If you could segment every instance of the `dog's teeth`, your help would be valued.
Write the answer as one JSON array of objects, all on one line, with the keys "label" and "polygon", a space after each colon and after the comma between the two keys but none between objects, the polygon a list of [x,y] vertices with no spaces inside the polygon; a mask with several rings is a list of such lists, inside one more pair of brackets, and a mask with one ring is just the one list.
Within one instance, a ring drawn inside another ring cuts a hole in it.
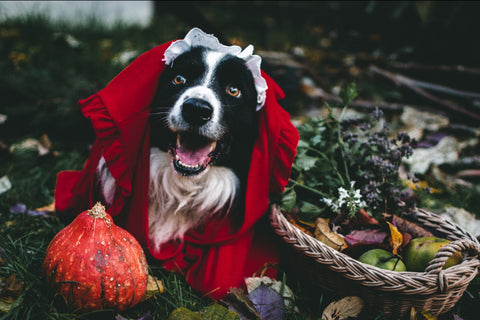
[{"label": "dog's teeth", "polygon": [[200,168],[200,164],[192,165],[186,164],[181,161],[177,159],[178,165],[182,166],[183,167],[192,169],[196,169]]},{"label": "dog's teeth", "polygon": [[214,150],[216,146],[216,141],[212,142],[210,146],[210,151],[209,149],[210,152],[214,151]]},{"label": "dog's teeth", "polygon": [[181,144],[180,137],[180,134],[177,134],[176,145],[178,148]]},{"label": "dog's teeth", "polygon": [[175,158],[176,158],[177,161],[181,160],[180,159],[179,155],[177,154]]}]

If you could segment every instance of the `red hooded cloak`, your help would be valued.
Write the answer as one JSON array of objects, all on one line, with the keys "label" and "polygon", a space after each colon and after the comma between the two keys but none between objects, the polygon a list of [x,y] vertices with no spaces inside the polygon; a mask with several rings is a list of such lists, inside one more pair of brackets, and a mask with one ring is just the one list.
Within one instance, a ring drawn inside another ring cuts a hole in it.
[{"label": "red hooded cloak", "polygon": [[243,221],[234,223],[230,214],[221,218],[213,218],[198,229],[189,231],[183,240],[173,241],[156,252],[148,239],[149,142],[149,120],[150,104],[157,88],[158,78],[165,66],[163,61],[165,51],[172,42],[168,42],[144,53],[121,72],[103,90],[79,102],[83,114],[91,120],[96,136],[90,155],[82,171],[63,171],[58,174],[55,192],[55,204],[57,212],[77,214],[92,207],[100,198],[99,185],[95,176],[96,168],[102,155],[117,184],[113,204],[106,210],[114,217],[115,223],[129,231],[144,247],[147,252],[160,261],[166,269],[184,272],[188,282],[194,289],[215,299],[222,298],[231,287],[243,286],[245,277],[250,276],[266,264],[278,262],[278,252],[272,244],[273,233],[269,232],[267,221],[264,217],[267,212],[270,192],[281,192],[288,181],[299,137],[298,132],[291,122],[289,114],[276,101],[284,97],[283,91],[268,75],[261,71],[268,85],[264,107],[257,112],[259,121],[258,135],[252,154],[245,198]]}]

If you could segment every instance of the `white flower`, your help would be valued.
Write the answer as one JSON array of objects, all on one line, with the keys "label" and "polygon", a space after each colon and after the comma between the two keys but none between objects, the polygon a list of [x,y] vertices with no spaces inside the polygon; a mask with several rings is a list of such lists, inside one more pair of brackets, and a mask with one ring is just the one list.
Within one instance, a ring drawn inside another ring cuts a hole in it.
[{"label": "white flower", "polygon": [[341,187],[337,189],[339,194],[338,199],[334,200],[327,198],[320,199],[334,212],[339,213],[343,210],[347,210],[347,213],[353,214],[366,206],[366,201],[362,200],[362,196],[359,189],[354,189],[354,183],[356,182],[352,181],[350,186],[350,190],[346,190],[345,188]]}]

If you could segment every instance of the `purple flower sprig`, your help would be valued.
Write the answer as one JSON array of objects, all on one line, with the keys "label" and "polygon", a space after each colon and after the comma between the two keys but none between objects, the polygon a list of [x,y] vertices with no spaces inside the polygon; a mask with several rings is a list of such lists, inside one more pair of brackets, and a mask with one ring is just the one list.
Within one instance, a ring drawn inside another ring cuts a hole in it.
[{"label": "purple flower sprig", "polygon": [[[403,159],[409,157],[413,152],[412,145],[416,142],[405,133],[391,134],[389,125],[384,119],[382,110],[376,109],[363,118],[347,119],[343,118],[349,99],[344,99],[345,105],[341,116],[335,116],[332,109],[327,105],[328,113],[325,117],[312,118],[298,127],[300,139],[290,181],[281,200],[283,208],[288,211],[296,209],[303,221],[314,221],[318,216],[333,217],[340,213],[354,215],[359,206],[343,200],[347,198],[338,190],[350,190],[354,195],[358,188],[360,194],[354,197],[348,197],[359,203],[365,203],[365,210],[375,217],[380,217],[384,212],[395,213],[406,205],[414,205],[411,201],[405,202],[409,194],[399,177],[399,169]],[[355,91],[350,87],[346,92],[351,94]]]}]

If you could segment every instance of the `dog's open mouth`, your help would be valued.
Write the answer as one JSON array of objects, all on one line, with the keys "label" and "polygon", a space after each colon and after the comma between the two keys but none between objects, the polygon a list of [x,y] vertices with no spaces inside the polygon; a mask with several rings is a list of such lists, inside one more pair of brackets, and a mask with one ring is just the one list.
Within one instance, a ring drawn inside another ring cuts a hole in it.
[{"label": "dog's open mouth", "polygon": [[185,176],[191,176],[196,175],[206,170],[216,157],[217,151],[217,141],[211,140],[201,135],[189,133],[178,133],[176,137],[176,144],[171,150],[173,157],[173,166],[177,172]]}]

